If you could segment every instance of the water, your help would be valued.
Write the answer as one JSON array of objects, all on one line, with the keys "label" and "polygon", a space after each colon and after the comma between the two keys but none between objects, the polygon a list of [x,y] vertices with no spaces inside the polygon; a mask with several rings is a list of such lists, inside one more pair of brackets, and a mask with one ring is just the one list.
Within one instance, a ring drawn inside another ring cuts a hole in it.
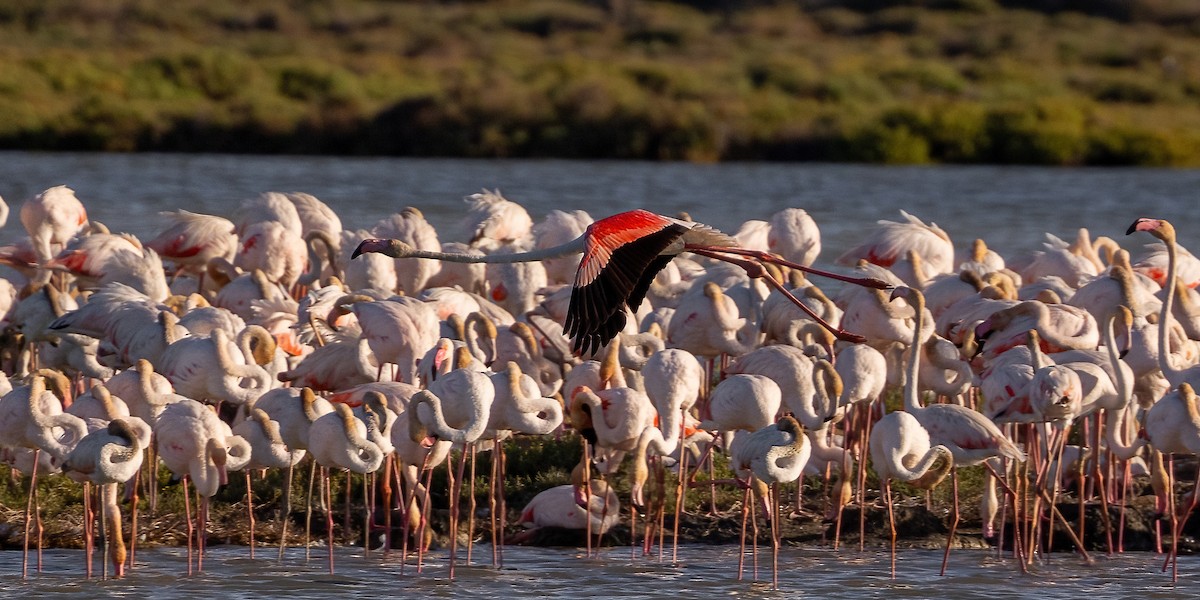
[{"label": "water", "polygon": [[[604,549],[599,557],[585,558],[581,549],[507,547],[504,568],[494,570],[489,562],[459,563],[454,581],[448,580],[446,554],[431,554],[422,574],[417,574],[412,559],[402,573],[397,554],[385,561],[377,553],[366,559],[355,549],[338,549],[336,556],[337,574],[329,575],[323,550],[315,550],[307,564],[301,549],[291,549],[282,565],[271,548],[250,559],[246,547],[210,547],[204,573],[186,577],[186,559],[183,549],[138,550],[138,562],[124,580],[85,579],[82,551],[51,550],[45,552],[45,571],[20,580],[20,552],[0,552],[0,590],[33,594],[52,593],[70,597],[194,598],[201,594],[217,598],[286,597],[297,599],[338,597],[419,596],[425,598],[663,598],[684,596],[779,598],[954,598],[964,600],[1026,597],[1075,599],[1085,595],[1094,600],[1126,598],[1136,594],[1144,598],[1190,598],[1200,571],[1200,559],[1181,557],[1181,577],[1177,585],[1159,571],[1162,559],[1142,552],[1112,557],[1099,556],[1089,566],[1073,555],[1057,555],[1022,574],[1013,561],[997,559],[993,552],[978,550],[954,551],[948,576],[938,577],[942,553],[936,550],[903,550],[899,556],[897,579],[890,579],[887,552],[784,548],[780,557],[780,590],[770,589],[769,548],[760,548],[759,581],[752,581],[749,557],[744,581],[736,580],[737,547],[693,545],[680,547],[680,563],[660,562],[655,558],[631,558],[629,548]],[[491,556],[488,546],[477,546],[478,556]]]},{"label": "water", "polygon": [[[609,162],[425,160],[378,158],[61,154],[0,152],[0,192],[15,209],[22,199],[58,183],[74,187],[94,219],[147,239],[165,226],[157,212],[179,208],[228,216],[242,200],[266,190],[310,192],[330,204],[348,227],[363,228],[407,205],[417,206],[444,232],[458,221],[463,197],[484,187],[501,189],[506,196],[525,205],[536,220],[553,208],[584,208],[596,217],[640,206],[666,215],[686,210],[696,219],[732,233],[744,219],[764,219],[783,207],[805,207],[821,227],[824,249],[819,263],[828,265],[879,219],[898,220],[900,208],[944,227],[961,251],[977,236],[1005,255],[1039,249],[1045,231],[1070,239],[1080,226],[1113,238],[1132,250],[1147,242],[1146,236],[1126,238],[1123,231],[1139,215],[1171,218],[1186,246],[1200,222],[1200,170],[1054,169],[1023,167],[895,167],[807,164],[735,164],[709,165]],[[251,561],[246,548],[210,548],[205,574],[187,578],[183,549],[138,550],[138,563],[124,581],[85,580],[82,551],[47,550],[45,572],[20,581],[20,552],[0,552],[0,590],[73,596],[194,597],[200,593],[229,598],[285,594],[294,598],[415,594],[439,597],[663,597],[685,595],[848,598],[875,597],[942,598],[1046,597],[1061,598],[1188,597],[1200,574],[1200,560],[1184,556],[1178,586],[1158,570],[1162,558],[1135,553],[1084,564],[1072,555],[1056,555],[1024,576],[1014,564],[981,550],[955,551],[948,577],[936,577],[942,556],[938,551],[902,550],[897,581],[889,580],[886,552],[834,552],[825,548],[784,549],[780,592],[770,591],[768,570],[761,571],[759,583],[736,580],[736,547],[690,546],[680,549],[680,565],[631,558],[627,549],[612,549],[591,560],[570,549],[506,548],[505,568],[459,567],[456,581],[448,581],[445,554],[434,553],[424,575],[400,574],[400,564],[346,548],[337,551],[338,575],[329,576],[319,550],[307,564],[295,548],[283,565],[270,550]],[[8,242],[23,234],[15,212],[0,239]]]},{"label": "water", "polygon": [[[764,219],[785,206],[805,208],[821,227],[824,250],[818,262],[828,265],[880,219],[898,220],[901,209],[944,228],[961,251],[979,236],[1004,255],[1039,250],[1046,232],[1071,240],[1079,227],[1116,239],[1129,249],[1141,248],[1148,236],[1124,237],[1125,228],[1138,216],[1157,216],[1172,219],[1185,247],[1200,224],[1200,170],[1134,169],[1071,169],[978,166],[896,167],[857,165],[744,163],[711,165],[606,161],[522,161],[157,154],[61,154],[0,152],[0,194],[15,208],[23,199],[53,185],[66,184],[76,190],[92,218],[147,239],[166,226],[157,212],[179,208],[229,216],[241,201],[263,191],[307,191],[336,209],[346,227],[365,228],[407,205],[418,206],[441,232],[451,231],[463,209],[461,198],[484,188],[499,188],[507,197],[526,206],[536,220],[554,208],[583,208],[598,217],[635,207],[667,214],[687,211],[696,219],[731,233],[746,219]],[[0,242],[24,235],[14,213],[9,226],[0,231]]]}]

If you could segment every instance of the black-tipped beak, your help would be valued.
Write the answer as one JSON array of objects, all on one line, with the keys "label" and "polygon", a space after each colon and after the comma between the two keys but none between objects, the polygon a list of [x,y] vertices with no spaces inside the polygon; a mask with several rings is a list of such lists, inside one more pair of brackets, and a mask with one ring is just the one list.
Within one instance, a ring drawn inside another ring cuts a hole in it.
[{"label": "black-tipped beak", "polygon": [[1126,235],[1129,235],[1135,232],[1137,227],[1138,221],[1136,221],[1133,223],[1127,228]]},{"label": "black-tipped beak", "polygon": [[357,258],[364,253],[374,251],[370,249],[370,243],[377,241],[372,239],[366,239],[361,242],[352,253],[351,258],[352,260]]}]

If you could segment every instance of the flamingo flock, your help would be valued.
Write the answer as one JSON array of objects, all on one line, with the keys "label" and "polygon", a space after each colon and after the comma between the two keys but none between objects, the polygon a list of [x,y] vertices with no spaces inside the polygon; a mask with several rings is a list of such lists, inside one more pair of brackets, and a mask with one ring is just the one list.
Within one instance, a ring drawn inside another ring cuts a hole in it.
[{"label": "flamingo flock", "polygon": [[[1200,454],[1200,324],[1194,263],[1166,219],[1138,218],[1126,231],[1160,242],[1129,253],[1112,239],[1080,232],[1072,244],[1048,233],[1045,247],[1006,260],[979,240],[956,245],[947,231],[907,213],[864,232],[862,243],[836,258],[840,273],[819,269],[820,231],[806,211],[791,207],[727,235],[694,221],[639,210],[596,218],[582,211],[552,211],[539,221],[497,192],[474,193],[455,232],[438,233],[413,206],[381,218],[371,229],[345,230],[333,209],[309,194],[268,192],[247,200],[232,216],[171,212],[160,235],[145,242],[92,221],[73,190],[59,185],[25,201],[18,214],[28,237],[0,249],[0,301],[6,345],[0,353],[0,456],[31,479],[24,538],[39,521],[35,481],[61,472],[85,486],[97,485],[107,560],[118,578],[133,568],[140,489],[154,499],[160,468],[185,487],[189,573],[202,567],[210,501],[236,471],[245,471],[252,548],[254,537],[252,473],[284,472],[280,558],[288,541],[295,470],[310,472],[305,522],[310,524],[314,491],[324,515],[329,569],[334,570],[333,476],[362,479],[364,551],[396,548],[421,569],[431,534],[433,470],[443,468],[453,501],[448,508],[451,578],[465,529],[468,561],[476,531],[475,458],[492,453],[487,496],[494,564],[500,564],[506,531],[504,451],[517,435],[581,441],[581,459],[569,483],[544,489],[520,513],[516,528],[559,527],[586,530],[588,543],[629,518],[646,555],[663,531],[666,472],[674,481],[675,536],[686,499],[727,484],[742,492],[741,522],[769,521],[776,570],[781,522],[818,501],[841,532],[843,508],[894,511],[893,481],[930,489],[949,476],[955,494],[942,570],[947,569],[959,519],[958,470],[981,464],[985,472],[984,531],[1022,570],[1042,555],[1060,524],[1085,558],[1084,528],[1103,528],[1109,552],[1119,552],[1134,473],[1148,468],[1163,523],[1164,569],[1171,566],[1197,491],[1176,498],[1175,457]],[[1068,523],[1057,507],[1065,494],[1102,508],[1103,523]],[[826,480],[821,500],[785,492],[805,476]],[[89,573],[95,519],[90,491],[85,505]],[[616,483],[625,476],[632,493],[623,507]],[[133,513],[122,517],[119,484]],[[842,282],[824,291],[815,275]],[[892,575],[896,570],[895,523],[892,519]],[[645,492],[656,473],[658,497]]]}]

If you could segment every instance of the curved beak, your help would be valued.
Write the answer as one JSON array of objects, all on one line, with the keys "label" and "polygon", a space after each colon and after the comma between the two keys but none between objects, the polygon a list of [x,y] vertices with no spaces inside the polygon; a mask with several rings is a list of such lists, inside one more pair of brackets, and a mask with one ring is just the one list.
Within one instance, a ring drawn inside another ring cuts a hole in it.
[{"label": "curved beak", "polygon": [[388,240],[374,238],[370,238],[362,241],[352,253],[351,258],[354,259],[365,253],[383,253],[389,246]]}]

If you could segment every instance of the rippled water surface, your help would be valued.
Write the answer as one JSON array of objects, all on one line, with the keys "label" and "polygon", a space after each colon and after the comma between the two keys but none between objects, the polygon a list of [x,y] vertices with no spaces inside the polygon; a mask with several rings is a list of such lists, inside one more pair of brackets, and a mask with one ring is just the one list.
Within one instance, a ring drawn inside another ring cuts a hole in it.
[{"label": "rippled water surface", "polygon": [[[1058,169],[1015,167],[894,167],[806,164],[735,164],[709,165],[609,162],[424,160],[373,158],[64,154],[0,152],[0,192],[15,209],[9,225],[0,231],[0,242],[24,235],[14,212],[20,200],[55,184],[73,186],[93,218],[147,239],[165,226],[157,212],[176,208],[229,216],[241,200],[266,190],[310,192],[336,208],[346,226],[364,228],[407,205],[419,206],[437,227],[447,232],[462,212],[461,198],[482,188],[499,188],[538,218],[553,208],[584,208],[596,217],[639,206],[670,215],[685,210],[699,220],[731,232],[745,219],[764,219],[785,206],[805,207],[821,227],[824,251],[818,262],[828,264],[880,219],[897,219],[901,208],[945,228],[961,251],[978,236],[1005,255],[1039,249],[1046,231],[1069,239],[1080,226],[1114,238],[1131,250],[1149,241],[1124,237],[1125,228],[1138,216],[1170,217],[1187,246],[1200,223],[1200,170]],[[583,558],[580,550],[507,548],[504,569],[460,565],[455,582],[448,581],[445,554],[433,554],[423,575],[377,554],[365,558],[354,548],[337,551],[338,575],[328,576],[322,550],[306,563],[303,551],[293,549],[281,564],[269,550],[250,560],[247,548],[210,548],[205,574],[188,577],[182,549],[141,550],[128,578],[120,581],[85,580],[82,551],[46,551],[44,572],[20,581],[20,552],[0,552],[0,587],[8,598],[56,593],[69,597],[124,596],[142,598],[191,597],[478,597],[483,598],[556,597],[995,598],[1191,598],[1200,579],[1200,559],[1182,558],[1180,584],[1158,571],[1162,559],[1145,553],[1098,558],[1089,566],[1070,554],[1057,555],[1022,575],[1014,563],[984,551],[955,551],[949,575],[939,578],[940,551],[902,550],[897,581],[889,580],[886,553],[788,548],[781,557],[781,591],[771,591],[765,568],[758,583],[737,580],[735,547],[689,546],[681,549],[678,566],[630,556],[628,549],[605,550],[599,558]],[[761,550],[764,567],[770,550]]]},{"label": "rippled water surface", "polygon": [[[50,186],[64,183],[74,188],[94,219],[146,238],[165,227],[157,212],[179,208],[228,216],[242,200],[266,190],[310,192],[330,204],[348,227],[364,228],[407,205],[417,206],[445,233],[458,221],[463,209],[462,197],[484,188],[496,188],[528,208],[536,220],[554,208],[587,209],[594,217],[639,207],[670,215],[685,210],[696,219],[732,233],[746,219],[765,219],[782,207],[804,207],[821,227],[824,250],[819,262],[829,264],[879,219],[897,220],[901,209],[944,227],[961,250],[979,236],[1003,254],[1039,250],[1045,231],[1070,239],[1079,227],[1117,239],[1131,249],[1147,242],[1125,238],[1124,229],[1139,215],[1171,218],[1185,246],[1200,225],[1200,171],[1155,169],[1070,169],[976,166],[900,167],[859,165],[738,163],[710,165],[606,161],[518,161],[151,154],[61,154],[0,152],[0,195],[13,204]],[[14,215],[0,240],[24,234]]]},{"label": "rippled water surface", "polygon": [[306,563],[303,550],[291,549],[282,564],[273,550],[264,550],[251,560],[245,547],[210,547],[203,573],[186,577],[186,561],[183,549],[139,550],[137,563],[124,580],[85,579],[82,551],[46,551],[44,571],[20,580],[20,552],[0,552],[0,591],[35,595],[50,593],[75,598],[119,596],[143,598],[249,598],[253,597],[324,598],[332,597],[513,598],[664,598],[668,597],[859,598],[952,598],[965,600],[1003,598],[1088,598],[1094,600],[1133,598],[1192,598],[1200,575],[1200,562],[1192,557],[1180,559],[1181,580],[1173,585],[1168,574],[1159,573],[1162,559],[1142,552],[1113,557],[1097,556],[1089,566],[1072,554],[1055,555],[1022,575],[1015,563],[983,550],[954,551],[947,576],[938,576],[942,553],[934,550],[905,550],[899,555],[897,580],[889,579],[887,552],[834,551],[827,549],[783,549],[780,559],[780,590],[770,589],[769,548],[760,548],[759,581],[753,581],[749,557],[744,580],[737,580],[737,547],[692,545],[680,547],[678,565],[651,558],[632,558],[628,548],[603,549],[599,557],[585,558],[582,549],[506,547],[503,569],[492,568],[488,546],[476,547],[487,562],[457,567],[454,581],[448,579],[446,553],[429,555],[423,572],[418,575],[411,560],[402,573],[397,554],[386,560],[378,553],[366,558],[356,549],[339,549],[336,555],[337,575],[328,575],[324,551],[317,549]]}]

